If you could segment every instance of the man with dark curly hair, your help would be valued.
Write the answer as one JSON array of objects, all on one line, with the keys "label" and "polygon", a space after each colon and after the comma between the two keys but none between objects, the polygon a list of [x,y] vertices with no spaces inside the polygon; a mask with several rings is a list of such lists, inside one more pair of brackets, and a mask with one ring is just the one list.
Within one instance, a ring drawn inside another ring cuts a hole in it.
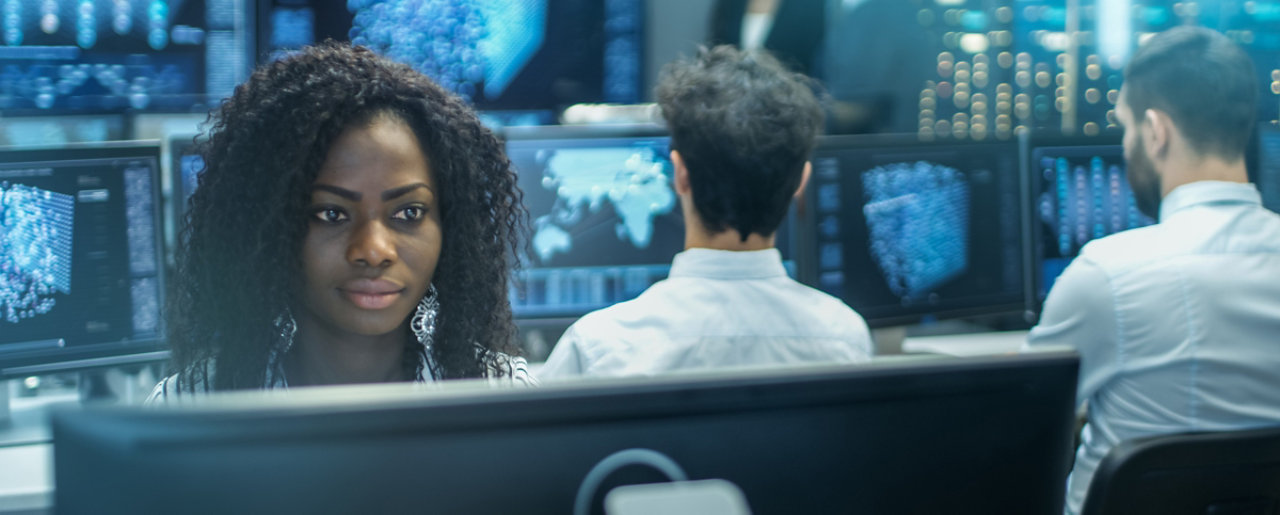
[{"label": "man with dark curly hair", "polygon": [[805,77],[788,71],[767,53],[743,52],[726,45],[700,51],[696,59],[676,62],[666,68],[655,93],[670,130],[676,190],[685,220],[685,251],[675,256],[668,279],[653,285],[636,299],[588,314],[568,329],[539,373],[542,377],[648,375],[670,371],[738,366],[855,362],[867,360],[871,352],[870,336],[863,318],[839,300],[788,278],[775,243],[775,234],[786,215],[792,198],[801,192],[810,172],[809,156],[822,123],[822,111]]},{"label": "man with dark curly hair", "polygon": [[500,144],[463,102],[408,66],[394,63],[366,49],[329,42],[260,68],[211,114],[212,129],[198,149],[206,164],[184,220],[168,304],[168,333],[176,373],[156,386],[152,402],[215,390],[284,388],[290,386],[489,377],[530,384],[523,358],[518,358],[507,292],[510,262],[524,218],[513,172]]}]

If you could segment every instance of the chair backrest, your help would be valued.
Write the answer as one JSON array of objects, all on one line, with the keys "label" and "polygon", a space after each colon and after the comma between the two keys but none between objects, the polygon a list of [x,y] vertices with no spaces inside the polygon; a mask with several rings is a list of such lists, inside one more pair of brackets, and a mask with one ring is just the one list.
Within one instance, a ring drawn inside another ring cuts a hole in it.
[{"label": "chair backrest", "polygon": [[1273,515],[1280,513],[1280,427],[1251,430],[1164,435],[1127,441],[1115,447],[1102,461],[1092,480],[1083,510],[1084,515],[1128,514]]}]

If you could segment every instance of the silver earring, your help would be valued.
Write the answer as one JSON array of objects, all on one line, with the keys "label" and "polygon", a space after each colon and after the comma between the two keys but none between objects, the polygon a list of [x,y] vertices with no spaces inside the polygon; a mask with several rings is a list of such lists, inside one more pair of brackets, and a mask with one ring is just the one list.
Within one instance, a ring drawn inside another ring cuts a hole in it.
[{"label": "silver earring", "polygon": [[277,346],[280,355],[288,353],[291,349],[294,343],[297,325],[290,309],[286,307],[283,314],[280,315],[272,322],[278,337]]},{"label": "silver earring", "polygon": [[424,364],[433,378],[438,377],[437,369],[433,355],[434,334],[437,326],[437,321],[440,310],[440,304],[437,290],[434,284],[430,284],[426,294],[419,303],[411,320],[410,327],[416,339],[423,347]]}]

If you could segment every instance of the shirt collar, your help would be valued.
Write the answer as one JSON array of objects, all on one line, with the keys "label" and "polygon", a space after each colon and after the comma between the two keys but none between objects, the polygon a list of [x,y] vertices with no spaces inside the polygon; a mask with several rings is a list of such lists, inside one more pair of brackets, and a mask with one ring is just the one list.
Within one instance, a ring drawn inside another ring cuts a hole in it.
[{"label": "shirt collar", "polygon": [[1213,204],[1239,203],[1261,205],[1261,197],[1256,187],[1250,183],[1244,183],[1221,181],[1209,181],[1205,180],[1189,183],[1176,188],[1162,199],[1159,215],[1160,221],[1165,221],[1176,212],[1193,206]]},{"label": "shirt collar", "polygon": [[691,248],[676,255],[673,260],[669,277],[695,277],[717,279],[760,279],[786,277],[786,270],[783,265],[780,252],[776,248],[754,251],[731,251],[702,248]]}]

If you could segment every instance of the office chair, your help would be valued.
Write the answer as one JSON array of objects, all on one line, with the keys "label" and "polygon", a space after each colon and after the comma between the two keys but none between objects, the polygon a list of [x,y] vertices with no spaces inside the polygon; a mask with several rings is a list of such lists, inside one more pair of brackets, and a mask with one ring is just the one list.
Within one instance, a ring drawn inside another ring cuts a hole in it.
[{"label": "office chair", "polygon": [[1280,515],[1280,427],[1252,430],[1162,435],[1123,442],[1108,453],[1094,475],[1083,509],[1085,515],[1133,514],[1190,515]]}]

